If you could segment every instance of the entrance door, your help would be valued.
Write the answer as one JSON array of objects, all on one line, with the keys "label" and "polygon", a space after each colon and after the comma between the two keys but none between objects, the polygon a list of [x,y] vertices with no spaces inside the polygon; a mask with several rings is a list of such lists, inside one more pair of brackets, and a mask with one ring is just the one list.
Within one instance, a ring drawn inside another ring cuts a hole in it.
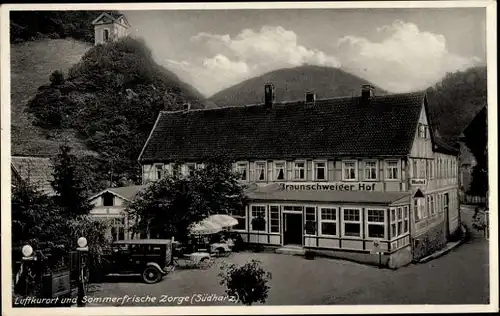
[{"label": "entrance door", "polygon": [[284,219],[284,245],[289,244],[302,245],[303,241],[303,227],[302,214],[296,213],[298,214],[290,213],[283,213]]}]

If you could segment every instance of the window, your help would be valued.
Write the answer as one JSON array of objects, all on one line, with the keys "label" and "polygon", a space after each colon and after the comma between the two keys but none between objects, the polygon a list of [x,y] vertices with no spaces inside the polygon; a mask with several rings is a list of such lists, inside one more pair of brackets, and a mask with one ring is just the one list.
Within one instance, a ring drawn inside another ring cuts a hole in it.
[{"label": "window", "polygon": [[412,178],[418,178],[418,163],[417,159],[412,159]]},{"label": "window", "polygon": [[426,161],[423,159],[419,159],[419,178],[421,179],[425,179],[426,177],[426,168],[425,170],[426,165]]},{"label": "window", "polygon": [[429,198],[430,198],[430,205],[429,209],[430,215],[434,215],[435,213],[434,197],[434,196],[431,195]]},{"label": "window", "polygon": [[112,220],[111,227],[111,236],[113,241],[120,240],[125,240],[125,218],[115,218]]},{"label": "window", "polygon": [[163,165],[155,165],[155,169],[156,175],[157,180],[161,179],[163,176]]},{"label": "window", "polygon": [[[390,210],[391,214],[390,221],[391,227],[390,234],[390,238],[393,239],[403,235],[409,231],[409,209],[407,205],[403,207],[391,208]],[[415,206],[417,210],[418,210],[418,206]],[[415,214],[419,213],[417,211]],[[414,201],[417,202],[417,200]]]},{"label": "window", "polygon": [[266,223],[267,221],[259,223],[260,222],[253,221],[254,218],[261,218],[266,219],[266,207],[264,206],[252,206],[251,209],[251,215],[252,221],[251,222],[252,230],[255,231],[266,231]]},{"label": "window", "polygon": [[196,164],[194,163],[190,163],[186,164],[186,175],[188,176],[192,176],[196,168]]},{"label": "window", "polygon": [[270,206],[270,232],[273,233],[279,233],[280,231],[280,216],[279,207],[277,206]]},{"label": "window", "polygon": [[266,162],[256,162],[256,181],[265,181],[266,179],[267,168],[266,167]]},{"label": "window", "polygon": [[306,178],[305,175],[305,162],[295,162],[294,165],[294,179],[297,180],[303,180]]},{"label": "window", "polygon": [[409,208],[408,206],[404,206],[404,222],[403,233],[407,233],[409,230]]},{"label": "window", "polygon": [[399,178],[399,172],[398,161],[386,161],[386,179],[391,180],[398,180]]},{"label": "window", "polygon": [[103,38],[104,42],[110,41],[109,40],[109,31],[108,29],[104,29],[103,32]]},{"label": "window", "polygon": [[343,176],[343,180],[348,181],[356,180],[357,178],[357,162],[355,161],[344,161],[342,162]]},{"label": "window", "polygon": [[361,227],[360,210],[358,209],[343,209],[344,236],[361,237]]},{"label": "window", "polygon": [[239,179],[242,180],[247,181],[248,179],[248,162],[237,162],[235,170],[238,175],[239,175]]},{"label": "window", "polygon": [[285,175],[286,171],[285,162],[275,162],[275,179],[278,180],[285,180]]},{"label": "window", "polygon": [[315,224],[316,226],[316,208],[314,207],[305,207],[305,223],[306,221],[305,229],[305,233],[309,235],[315,235],[316,233]]},{"label": "window", "polygon": [[375,161],[366,161],[364,162],[365,170],[365,180],[377,180],[377,162]]},{"label": "window", "polygon": [[326,162],[314,162],[314,180],[319,181],[326,180],[327,178],[327,171]]},{"label": "window", "polygon": [[434,160],[430,160],[429,163],[429,177],[430,179],[434,179],[435,175],[434,174]]},{"label": "window", "polygon": [[109,192],[105,192],[102,197],[103,201],[103,206],[113,206],[114,204],[114,195],[111,193]]},{"label": "window", "polygon": [[335,236],[337,235],[337,209],[335,208],[321,208],[320,211],[321,221],[320,230],[320,234],[322,235]]},{"label": "window", "polygon": [[428,138],[429,133],[428,130],[428,126],[421,123],[419,123],[418,130],[418,137],[421,138]]},{"label": "window", "polygon": [[414,214],[415,222],[416,222],[420,221],[421,217],[420,215],[419,204],[419,199],[414,199]]},{"label": "window", "polygon": [[367,209],[367,229],[369,238],[385,238],[385,210],[380,209]]},{"label": "window", "polygon": [[238,220],[238,224],[231,229],[235,230],[246,230],[246,217],[247,219],[246,213],[246,209],[242,209],[240,210],[234,210],[231,212],[231,216]]}]

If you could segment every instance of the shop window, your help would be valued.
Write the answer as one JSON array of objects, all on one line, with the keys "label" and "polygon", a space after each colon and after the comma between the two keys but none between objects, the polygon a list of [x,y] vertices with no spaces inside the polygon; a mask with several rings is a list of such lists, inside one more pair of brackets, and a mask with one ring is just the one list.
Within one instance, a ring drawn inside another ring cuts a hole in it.
[{"label": "shop window", "polygon": [[366,161],[364,162],[365,172],[365,180],[377,180],[377,161]]},{"label": "shop window", "polygon": [[273,233],[279,233],[280,231],[280,216],[279,207],[277,206],[270,206],[270,232]]},{"label": "shop window", "polygon": [[314,162],[314,180],[319,181],[323,181],[327,179],[327,169],[326,162]]},{"label": "shop window", "polygon": [[266,179],[267,170],[266,166],[266,162],[256,162],[256,180],[259,181],[265,181]]},{"label": "shop window", "polygon": [[235,171],[237,174],[240,180],[247,181],[248,179],[248,162],[238,162],[236,165]]},{"label": "shop window", "polygon": [[114,195],[111,193],[109,192],[105,192],[102,197],[103,201],[103,206],[113,206],[114,204]]},{"label": "shop window", "polygon": [[246,209],[242,209],[240,210],[233,210],[230,215],[236,219],[237,219],[238,223],[238,224],[231,229],[235,230],[246,230],[246,222],[247,218]]},{"label": "shop window", "polygon": [[[252,231],[266,231],[266,221],[267,223],[266,214],[266,207],[264,206],[252,206],[251,209],[251,223]],[[264,225],[261,225],[261,224],[252,220],[255,218],[259,218],[259,217],[264,219],[265,220]]]},{"label": "shop window", "polygon": [[342,162],[342,166],[343,172],[342,170],[343,176],[343,180],[346,181],[352,181],[357,180],[357,162],[355,161],[344,161]]},{"label": "shop window", "polygon": [[343,209],[344,236],[359,237],[361,237],[361,226],[360,209]]},{"label": "shop window", "polygon": [[305,180],[306,177],[305,172],[305,162],[301,161],[303,162],[295,162],[294,165],[294,179],[297,180]]},{"label": "shop window", "polygon": [[399,178],[399,165],[398,161],[394,160],[395,161],[386,161],[386,179],[389,180],[398,180]]},{"label": "shop window", "polygon": [[367,209],[367,229],[369,238],[385,238],[385,210],[373,209]]},{"label": "shop window", "polygon": [[316,235],[316,228],[315,230],[316,224],[316,208],[314,207],[305,207],[305,224],[306,222],[305,229],[305,233],[308,235]]},{"label": "shop window", "polygon": [[337,234],[337,209],[335,208],[321,208],[320,211],[321,224],[320,227],[320,234],[323,235],[332,236],[336,236]]},{"label": "shop window", "polygon": [[285,180],[286,169],[285,162],[275,162],[275,179],[279,181],[281,181]]}]

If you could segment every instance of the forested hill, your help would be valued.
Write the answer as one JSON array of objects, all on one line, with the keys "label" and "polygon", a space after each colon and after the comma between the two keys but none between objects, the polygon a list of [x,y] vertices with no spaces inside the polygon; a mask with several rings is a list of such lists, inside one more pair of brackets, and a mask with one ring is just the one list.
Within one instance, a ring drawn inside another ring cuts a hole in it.
[{"label": "forested hill", "polygon": [[434,129],[438,130],[441,137],[448,142],[456,142],[464,129],[472,120],[482,107],[483,105],[487,104],[487,69],[485,65],[481,67],[473,67],[466,70],[448,74],[437,84],[427,90],[427,95],[429,102],[429,110]]},{"label": "forested hill", "polygon": [[151,52],[142,40],[127,37],[116,42],[96,46],[87,51],[80,61],[70,68],[67,75],[57,71],[51,75],[49,84],[40,87],[37,94],[28,104],[28,111],[35,116],[34,124],[46,130],[54,131],[63,130],[75,130],[88,148],[98,153],[102,160],[101,173],[106,174],[111,171],[116,179],[124,179],[138,182],[140,178],[140,171],[137,164],[137,158],[160,110],[177,110],[183,108],[185,104],[190,103],[192,108],[203,108],[205,101],[198,92],[178,79],[176,75],[155,63]]},{"label": "forested hill", "polygon": [[[10,35],[11,43],[16,43],[26,41],[30,41],[45,38],[59,39],[60,38],[69,38],[94,44],[94,28],[91,22],[103,12],[97,11],[10,11]],[[114,10],[109,13],[117,13]]]},{"label": "forested hill", "polygon": [[[240,106],[264,102],[264,83],[271,82],[274,84],[276,93],[276,101],[293,101],[305,99],[305,93],[311,91],[315,93],[317,98],[326,98],[357,95],[361,94],[361,85],[370,83],[368,81],[337,68],[308,65],[304,65],[298,67],[281,69],[269,72],[260,76],[248,79],[240,83],[218,92],[208,99],[220,106]],[[381,88],[375,87],[375,93],[380,95],[388,93]]]}]

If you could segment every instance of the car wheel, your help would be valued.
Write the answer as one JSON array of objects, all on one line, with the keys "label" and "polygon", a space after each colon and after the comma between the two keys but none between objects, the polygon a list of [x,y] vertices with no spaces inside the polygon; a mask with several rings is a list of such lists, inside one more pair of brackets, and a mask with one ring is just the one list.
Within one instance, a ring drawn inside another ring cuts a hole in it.
[{"label": "car wheel", "polygon": [[156,268],[154,267],[147,267],[144,271],[142,275],[143,281],[146,283],[151,284],[159,282],[161,280],[162,276],[161,272]]}]

